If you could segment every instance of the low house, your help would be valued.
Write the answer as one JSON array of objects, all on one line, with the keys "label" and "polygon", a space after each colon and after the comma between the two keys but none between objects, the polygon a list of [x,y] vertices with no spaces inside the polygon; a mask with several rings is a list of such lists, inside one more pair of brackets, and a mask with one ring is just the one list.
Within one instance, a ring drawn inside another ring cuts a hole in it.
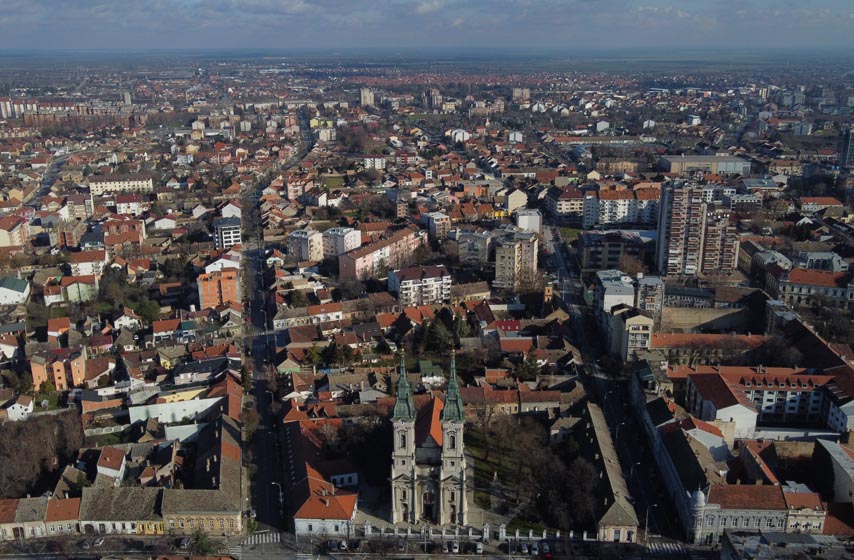
[{"label": "low house", "polygon": [[13,421],[19,421],[27,419],[34,409],[34,405],[33,398],[27,395],[20,395],[5,408],[8,420]]},{"label": "low house", "polygon": [[2,277],[0,280],[0,305],[16,305],[26,303],[29,298],[31,290],[29,280],[10,277]]},{"label": "low house", "polygon": [[48,500],[45,518],[45,525],[47,536],[76,534],[80,532],[79,519],[81,498],[73,498],[61,499],[55,498]]}]

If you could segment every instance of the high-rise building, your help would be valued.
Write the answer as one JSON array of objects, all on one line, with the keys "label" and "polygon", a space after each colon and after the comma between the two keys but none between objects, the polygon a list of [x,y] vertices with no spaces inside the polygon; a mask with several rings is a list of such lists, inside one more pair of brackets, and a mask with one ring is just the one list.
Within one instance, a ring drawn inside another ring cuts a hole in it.
[{"label": "high-rise building", "polygon": [[854,169],[854,128],[848,128],[843,135],[843,139],[841,149],[839,163],[841,167],[851,168]]},{"label": "high-rise building", "polygon": [[201,275],[197,278],[199,300],[201,309],[206,309],[229,303],[241,302],[239,274],[236,269],[223,269],[223,270]]},{"label": "high-rise building", "polygon": [[524,284],[534,282],[537,277],[537,265],[538,239],[535,234],[523,232],[515,232],[499,237],[496,241],[495,260],[495,279],[492,285],[497,288],[517,289]]},{"label": "high-rise building", "polygon": [[317,231],[309,229],[297,230],[290,233],[287,238],[287,248],[288,254],[293,255],[300,261],[319,261],[323,259],[324,255],[324,248],[323,237],[321,233]]},{"label": "high-rise building", "polygon": [[737,229],[731,224],[729,213],[705,201],[703,188],[682,184],[673,184],[663,190],[659,209],[658,232],[658,245],[656,255],[656,265],[659,271],[668,276],[695,276],[699,274],[730,273],[735,269],[738,249]]},{"label": "high-rise building", "polygon": [[368,88],[361,88],[360,93],[360,103],[362,107],[374,106],[374,93]]}]

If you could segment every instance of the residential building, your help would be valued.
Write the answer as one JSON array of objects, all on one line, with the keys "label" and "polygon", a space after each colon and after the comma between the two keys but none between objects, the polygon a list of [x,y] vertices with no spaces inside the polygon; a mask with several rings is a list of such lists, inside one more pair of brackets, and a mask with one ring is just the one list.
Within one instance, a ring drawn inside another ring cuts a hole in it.
[{"label": "residential building", "polygon": [[654,328],[657,330],[660,326],[662,313],[664,308],[665,288],[665,283],[661,278],[654,276],[645,276],[639,273],[636,280],[636,286],[635,307],[652,317],[654,321]]},{"label": "residential building", "polygon": [[544,202],[545,209],[553,217],[563,223],[581,225],[584,213],[585,196],[583,192],[576,187],[568,187],[564,188],[554,187],[548,190]]},{"label": "residential building", "polygon": [[32,397],[28,395],[19,395],[7,405],[5,409],[6,417],[9,421],[17,421],[26,420],[33,411],[34,409],[34,402]]},{"label": "residential building", "polygon": [[681,184],[666,186],[662,194],[657,234],[658,238],[656,265],[660,272],[669,276],[693,276],[701,274],[732,273],[737,266],[738,246],[737,229],[730,221],[728,212],[706,203],[702,188]]},{"label": "residential building", "polygon": [[596,273],[594,280],[593,296],[594,300],[593,305],[598,326],[603,334],[610,332],[611,309],[619,305],[631,307],[635,305],[635,290],[632,278],[618,270],[604,270]]},{"label": "residential building", "polygon": [[402,307],[439,304],[449,301],[451,297],[452,278],[450,273],[443,264],[436,266],[421,266],[391,271],[388,277],[388,290],[397,294]]},{"label": "residential building", "polygon": [[504,206],[508,214],[512,213],[517,210],[525,207],[528,199],[527,195],[522,189],[510,189],[505,196]]},{"label": "residential building", "polygon": [[516,289],[525,284],[531,284],[537,280],[538,239],[535,234],[523,232],[516,232],[506,234],[496,239],[495,259],[495,277],[492,287],[510,289]]},{"label": "residential building", "polygon": [[240,303],[242,300],[239,275],[239,270],[235,269],[223,269],[223,270],[202,274],[197,279],[197,281],[200,309],[207,309],[230,303]]},{"label": "residential building", "polygon": [[831,251],[798,251],[794,255],[790,264],[789,268],[795,267],[800,269],[815,270],[838,272],[848,271],[850,264],[836,253]]},{"label": "residential building", "polygon": [[654,328],[654,319],[645,312],[633,307],[621,304],[611,309],[610,314],[610,328],[607,333],[607,340],[610,353],[615,354],[625,361],[632,359],[638,353],[649,349]]},{"label": "residential building", "polygon": [[811,305],[817,302],[823,305],[829,305],[850,308],[854,305],[854,285],[851,272],[846,271],[834,272],[827,270],[809,270],[798,268],[787,270],[772,265],[766,276],[767,284],[766,288],[771,296],[793,307]]},{"label": "residential building", "polygon": [[360,247],[361,243],[361,232],[353,228],[345,227],[336,227],[325,230],[322,234],[322,252],[324,258],[334,258]]},{"label": "residential building", "polygon": [[27,279],[7,277],[0,277],[0,305],[16,305],[26,303],[30,295],[30,283]]},{"label": "residential building", "polygon": [[373,91],[368,88],[360,88],[360,103],[362,107],[371,107],[375,104]]},{"label": "residential building", "polygon": [[153,178],[139,175],[101,175],[97,176],[89,176],[88,183],[91,195],[96,196],[100,196],[109,193],[148,193],[154,191],[154,185]]},{"label": "residential building", "polygon": [[466,264],[483,264],[488,262],[493,241],[493,237],[490,231],[463,231],[457,230],[456,234],[458,257],[461,263]]},{"label": "residential building", "polygon": [[218,218],[213,221],[214,233],[214,240],[216,248],[222,250],[227,250],[233,246],[241,243],[241,219],[236,217],[229,218]]},{"label": "residential building", "polygon": [[442,240],[446,239],[451,228],[451,220],[449,216],[441,212],[431,212],[423,215],[422,218],[422,223],[426,223],[429,234],[432,239]]},{"label": "residential building", "polygon": [[76,277],[92,275],[99,278],[108,262],[108,256],[106,250],[93,250],[71,253],[69,256],[69,262],[71,275]]},{"label": "residential building", "polygon": [[350,278],[360,280],[364,280],[371,277],[378,278],[384,277],[389,269],[401,268],[411,263],[416,250],[427,243],[427,232],[407,228],[395,232],[383,239],[338,256],[340,278]]},{"label": "residential building", "polygon": [[320,232],[309,229],[297,230],[290,233],[287,238],[287,248],[288,254],[293,255],[298,261],[323,261],[324,253],[323,235]]},{"label": "residential building", "polygon": [[603,270],[619,268],[626,257],[634,259],[641,263],[645,263],[650,261],[654,255],[655,243],[654,232],[619,230],[607,231],[599,230],[581,231],[578,238],[577,253],[582,274]]},{"label": "residential building", "polygon": [[25,218],[18,216],[5,216],[0,219],[0,247],[23,247],[29,244],[30,238],[30,230],[29,223]]},{"label": "residential building", "polygon": [[825,197],[801,197],[799,201],[801,211],[805,213],[816,213],[831,208],[838,210],[842,210],[844,207],[843,203],[834,197],[823,196]]}]

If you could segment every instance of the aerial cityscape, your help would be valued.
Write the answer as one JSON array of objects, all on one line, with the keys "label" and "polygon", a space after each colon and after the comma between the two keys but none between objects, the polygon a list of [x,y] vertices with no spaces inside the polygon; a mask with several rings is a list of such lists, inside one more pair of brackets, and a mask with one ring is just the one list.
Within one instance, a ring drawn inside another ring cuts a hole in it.
[{"label": "aerial cityscape", "polygon": [[0,50],[0,558],[190,559],[527,558],[841,559],[854,557],[854,50],[852,6],[833,0],[797,7],[747,0],[742,8],[624,1],[382,0],[372,6],[328,0],[70,2],[10,0]]}]

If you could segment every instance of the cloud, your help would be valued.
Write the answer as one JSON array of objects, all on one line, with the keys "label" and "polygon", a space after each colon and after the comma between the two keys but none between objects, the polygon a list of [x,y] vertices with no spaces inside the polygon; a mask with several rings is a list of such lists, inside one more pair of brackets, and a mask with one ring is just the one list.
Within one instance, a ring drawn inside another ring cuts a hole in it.
[{"label": "cloud", "polygon": [[421,15],[425,15],[439,11],[445,7],[445,0],[427,0],[420,2],[416,9],[416,13]]},{"label": "cloud", "polygon": [[812,0],[807,4],[793,0],[718,0],[709,3],[698,0],[118,0],[0,0],[5,10],[0,22],[0,49],[184,49],[331,47],[335,48],[380,47],[427,47],[438,44],[463,47],[500,47],[503,37],[513,37],[514,44],[537,47],[574,49],[606,44],[607,48],[667,48],[832,46],[854,48],[851,0]]}]

